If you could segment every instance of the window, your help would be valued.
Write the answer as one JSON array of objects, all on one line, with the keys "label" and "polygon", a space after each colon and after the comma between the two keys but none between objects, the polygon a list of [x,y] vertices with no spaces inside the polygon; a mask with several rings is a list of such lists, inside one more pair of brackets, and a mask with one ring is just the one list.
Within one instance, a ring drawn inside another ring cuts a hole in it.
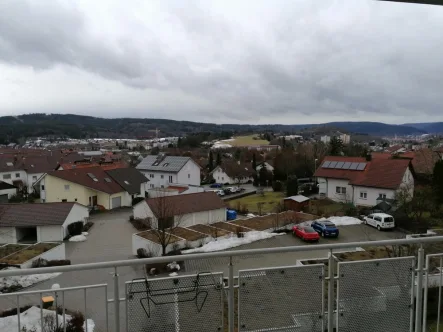
[{"label": "window", "polygon": [[154,184],[150,184],[150,188],[154,188]]},{"label": "window", "polygon": [[222,177],[222,182],[224,179],[224,177]]},{"label": "window", "polygon": [[379,199],[386,199],[386,194],[381,194],[380,192],[379,197]]},{"label": "window", "polygon": [[33,176],[32,179],[33,181],[37,181],[37,176]]},{"label": "window", "polygon": [[164,177],[164,175],[161,175],[161,179],[165,178]]},{"label": "window", "polygon": [[77,202],[77,198],[75,198],[75,202]]},{"label": "window", "polygon": [[45,191],[43,190],[45,190],[45,186],[43,185],[41,185],[41,190]]},{"label": "window", "polygon": [[374,220],[381,222],[382,220],[382,218],[377,216],[373,218],[375,219]]},{"label": "window", "polygon": [[172,183],[173,181],[173,176],[169,176],[169,183]]},{"label": "window", "polygon": [[11,174],[4,174],[3,177],[3,179],[11,179]]},{"label": "window", "polygon": [[154,174],[149,174],[150,179],[151,178],[154,178]]},{"label": "window", "polygon": [[66,191],[70,190],[70,185],[64,185],[64,190]]},{"label": "window", "polygon": [[360,192],[360,198],[363,199],[367,199],[367,192]]},{"label": "window", "polygon": [[62,202],[67,202],[67,199],[62,199]]},{"label": "window", "polygon": [[161,185],[161,188],[164,188],[164,185]]},{"label": "window", "polygon": [[339,194],[346,194],[346,187],[336,187],[336,193]]},{"label": "window", "polygon": [[190,179],[190,174],[188,174],[188,179]]},{"label": "window", "polygon": [[20,173],[15,173],[15,177],[18,178],[20,178]]}]

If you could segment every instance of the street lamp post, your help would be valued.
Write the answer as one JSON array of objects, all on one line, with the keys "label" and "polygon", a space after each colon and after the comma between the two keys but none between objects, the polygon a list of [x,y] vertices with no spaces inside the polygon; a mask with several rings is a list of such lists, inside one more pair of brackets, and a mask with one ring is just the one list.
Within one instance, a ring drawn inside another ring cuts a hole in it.
[{"label": "street lamp post", "polygon": [[318,159],[315,159],[314,162],[314,173],[315,173],[317,166],[316,167]]}]

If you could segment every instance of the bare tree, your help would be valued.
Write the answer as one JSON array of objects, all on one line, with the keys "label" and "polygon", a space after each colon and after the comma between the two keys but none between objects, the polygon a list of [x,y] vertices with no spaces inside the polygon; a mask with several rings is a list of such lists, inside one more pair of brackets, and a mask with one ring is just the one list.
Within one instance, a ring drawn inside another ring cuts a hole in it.
[{"label": "bare tree", "polygon": [[166,255],[167,246],[172,243],[174,238],[175,238],[174,233],[176,233],[177,229],[184,221],[184,216],[182,206],[177,200],[177,195],[172,196],[166,195],[161,191],[157,191],[157,197],[148,200],[148,209],[150,209],[152,213],[151,228],[151,232],[155,237],[157,241],[162,247],[162,255]]}]

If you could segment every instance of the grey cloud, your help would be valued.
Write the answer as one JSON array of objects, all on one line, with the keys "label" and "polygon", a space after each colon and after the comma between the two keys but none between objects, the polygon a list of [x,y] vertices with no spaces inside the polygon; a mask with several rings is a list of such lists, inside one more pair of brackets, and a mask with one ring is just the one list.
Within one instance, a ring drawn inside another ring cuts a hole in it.
[{"label": "grey cloud", "polygon": [[[140,3],[132,2],[134,9],[117,16],[122,20],[113,23],[121,33],[92,30],[94,15],[107,15],[88,7],[86,1],[82,6],[60,1],[48,3],[38,1],[11,0],[0,3],[0,62],[13,66],[26,66],[42,71],[52,70],[56,66],[68,66],[82,70],[142,91],[151,89],[169,93],[171,100],[179,92],[205,101],[205,106],[176,104],[175,109],[155,110],[163,116],[172,118],[186,109],[189,119],[210,118],[213,113],[241,122],[262,119],[277,123],[280,117],[297,122],[297,116],[311,116],[321,119],[329,116],[363,114],[378,120],[387,114],[400,117],[420,112],[429,116],[438,115],[443,101],[440,86],[443,73],[443,45],[439,32],[443,27],[443,8],[362,1],[293,1],[259,2],[251,7],[233,2],[190,2],[162,1],[151,13],[142,11],[146,18],[134,19]],[[149,23],[163,14],[165,19]],[[138,109],[151,108],[145,104],[140,104]]]}]

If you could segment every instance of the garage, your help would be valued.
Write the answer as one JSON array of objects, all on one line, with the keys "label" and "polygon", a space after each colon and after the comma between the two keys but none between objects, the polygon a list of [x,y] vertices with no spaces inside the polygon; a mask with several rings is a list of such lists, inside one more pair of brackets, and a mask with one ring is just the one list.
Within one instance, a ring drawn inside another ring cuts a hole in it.
[{"label": "garage", "polygon": [[117,196],[119,197],[113,197],[112,200],[112,209],[121,207],[121,196]]},{"label": "garage", "polygon": [[0,203],[8,203],[8,194],[0,194]]}]

